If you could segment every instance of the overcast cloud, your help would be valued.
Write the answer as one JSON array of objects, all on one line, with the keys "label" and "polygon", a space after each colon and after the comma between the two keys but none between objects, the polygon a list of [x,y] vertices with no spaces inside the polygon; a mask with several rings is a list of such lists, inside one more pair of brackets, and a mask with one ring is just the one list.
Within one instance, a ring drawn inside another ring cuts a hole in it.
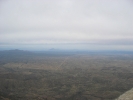
[{"label": "overcast cloud", "polygon": [[16,47],[26,48],[27,45],[39,47],[38,45],[48,48],[68,48],[61,45],[68,44],[72,45],[68,47],[73,47],[72,44],[74,45],[76,44],[75,48],[82,48],[87,49],[91,48],[98,49],[103,48],[108,49],[114,49],[133,50],[133,0],[0,0],[0,47],[2,48],[6,47],[12,48],[10,47],[18,48]]}]

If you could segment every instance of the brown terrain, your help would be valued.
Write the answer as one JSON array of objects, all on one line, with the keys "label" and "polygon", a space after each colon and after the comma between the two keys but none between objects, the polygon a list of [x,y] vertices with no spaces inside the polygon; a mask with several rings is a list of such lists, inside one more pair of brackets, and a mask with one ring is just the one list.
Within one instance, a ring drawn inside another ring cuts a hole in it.
[{"label": "brown terrain", "polygon": [[80,53],[56,53],[51,54],[43,53],[42,54],[38,53],[30,53],[22,51],[15,51],[16,53],[1,53],[0,56],[0,100],[116,100],[132,100],[130,99],[120,99],[122,94],[129,90],[133,87],[133,54],[102,54]]}]

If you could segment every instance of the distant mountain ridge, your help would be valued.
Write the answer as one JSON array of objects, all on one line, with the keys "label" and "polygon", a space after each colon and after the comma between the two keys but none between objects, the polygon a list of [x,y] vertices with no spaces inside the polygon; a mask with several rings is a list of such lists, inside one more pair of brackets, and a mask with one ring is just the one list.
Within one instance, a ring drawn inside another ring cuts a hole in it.
[{"label": "distant mountain ridge", "polygon": [[34,57],[35,53],[28,51],[20,50],[17,49],[13,50],[8,50],[0,51],[0,64],[5,64],[7,62],[16,62],[21,61],[21,62],[25,61],[25,63],[27,59],[32,59],[30,58]]},{"label": "distant mountain ridge", "polygon": [[24,50],[15,49],[13,50],[4,50],[0,51],[0,53],[23,53],[21,52],[26,53],[32,53],[30,51]]},{"label": "distant mountain ridge", "polygon": [[133,51],[119,51],[111,50],[113,51],[109,50],[105,50],[99,51],[101,50],[97,51],[93,51],[81,50],[60,50],[52,48],[51,49],[42,51],[35,51],[21,50],[17,49],[11,50],[4,50],[0,51],[0,55],[7,54],[14,55],[12,54],[19,55],[24,54],[22,55],[26,54],[30,55],[28,54],[34,54],[38,53],[45,54],[50,53],[48,54],[52,53],[50,54],[55,53],[80,53],[95,54],[133,54]]},{"label": "distant mountain ridge", "polygon": [[22,50],[17,49],[13,50],[6,50],[0,51],[0,55],[2,55],[6,54],[7,56],[7,54],[12,55],[20,55],[29,54],[33,54],[33,52]]}]

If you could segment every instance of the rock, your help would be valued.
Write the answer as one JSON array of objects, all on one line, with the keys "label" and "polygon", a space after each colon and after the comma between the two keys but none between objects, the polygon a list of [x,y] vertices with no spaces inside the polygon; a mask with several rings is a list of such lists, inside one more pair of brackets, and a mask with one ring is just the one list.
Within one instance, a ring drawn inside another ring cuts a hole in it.
[{"label": "rock", "polygon": [[132,89],[126,92],[120,96],[116,99],[114,100],[133,100],[133,87]]}]

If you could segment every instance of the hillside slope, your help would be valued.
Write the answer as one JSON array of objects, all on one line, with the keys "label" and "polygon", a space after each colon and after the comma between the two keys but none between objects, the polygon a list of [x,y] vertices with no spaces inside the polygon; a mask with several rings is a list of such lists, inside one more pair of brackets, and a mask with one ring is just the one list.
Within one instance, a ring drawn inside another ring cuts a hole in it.
[{"label": "hillside slope", "polygon": [[117,100],[133,100],[133,87],[132,89],[126,92],[116,99]]}]

